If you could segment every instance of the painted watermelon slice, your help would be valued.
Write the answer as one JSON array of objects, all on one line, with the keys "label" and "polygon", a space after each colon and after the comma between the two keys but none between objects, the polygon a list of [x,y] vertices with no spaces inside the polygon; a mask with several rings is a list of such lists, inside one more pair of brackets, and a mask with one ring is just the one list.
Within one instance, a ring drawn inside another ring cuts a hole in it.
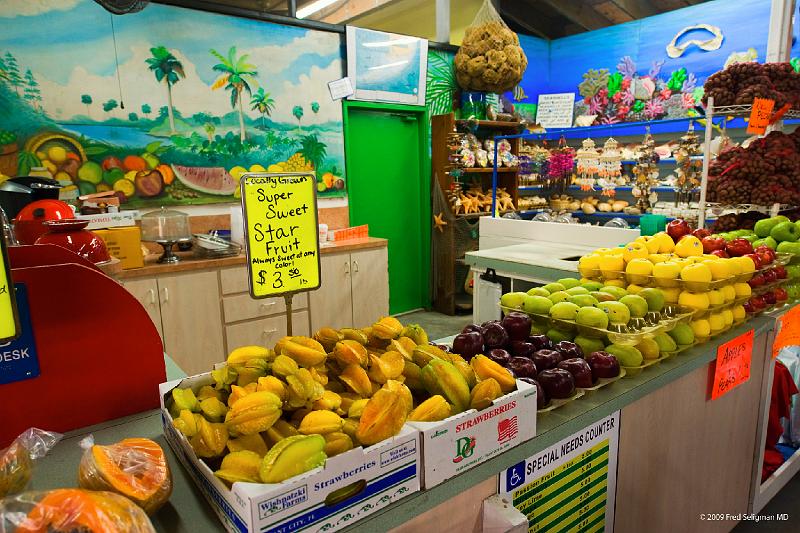
[{"label": "painted watermelon slice", "polygon": [[177,165],[171,165],[177,179],[191,189],[208,194],[226,196],[232,195],[238,186],[238,182],[222,167],[193,167]]}]

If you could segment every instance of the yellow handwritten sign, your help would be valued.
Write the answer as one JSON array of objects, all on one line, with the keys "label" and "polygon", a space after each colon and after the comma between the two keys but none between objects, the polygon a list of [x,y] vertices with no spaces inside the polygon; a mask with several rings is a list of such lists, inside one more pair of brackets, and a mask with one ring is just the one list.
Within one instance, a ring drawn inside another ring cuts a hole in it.
[{"label": "yellow handwritten sign", "polygon": [[16,303],[14,287],[10,274],[10,266],[4,238],[0,233],[0,254],[3,258],[0,262],[0,342],[4,342],[18,337],[20,333],[18,319],[16,309]]},{"label": "yellow handwritten sign", "polygon": [[240,186],[245,222],[245,236],[249,275],[250,294],[254,298],[262,298],[301,291],[313,290],[320,286],[320,272],[316,194],[316,179],[312,173],[290,173],[274,174],[260,173],[242,175]]}]

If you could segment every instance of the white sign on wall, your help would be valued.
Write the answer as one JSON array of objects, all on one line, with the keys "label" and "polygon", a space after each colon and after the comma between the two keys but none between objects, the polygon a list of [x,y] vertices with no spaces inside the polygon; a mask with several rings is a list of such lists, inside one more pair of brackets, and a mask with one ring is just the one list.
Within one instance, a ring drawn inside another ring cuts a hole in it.
[{"label": "white sign on wall", "polygon": [[619,411],[585,428],[554,445],[515,465],[500,474],[499,492],[529,519],[529,532],[546,531],[553,533],[572,531],[592,532],[613,531],[619,427],[620,416]]},{"label": "white sign on wall", "polygon": [[573,118],[575,93],[558,93],[556,94],[542,94],[538,96],[538,101],[536,122],[544,128],[563,128],[572,126]]}]

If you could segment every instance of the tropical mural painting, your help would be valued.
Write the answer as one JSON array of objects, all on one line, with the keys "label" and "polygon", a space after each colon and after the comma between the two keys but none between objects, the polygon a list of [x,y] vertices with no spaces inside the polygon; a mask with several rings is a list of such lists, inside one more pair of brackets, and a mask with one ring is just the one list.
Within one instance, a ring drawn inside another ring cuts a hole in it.
[{"label": "tropical mural painting", "polygon": [[5,30],[0,36],[0,177],[34,173],[52,176],[76,194],[117,190],[125,208],[231,202],[238,198],[238,179],[244,171],[316,171],[320,197],[346,195],[341,104],[330,99],[326,83],[344,76],[340,35],[155,4],[136,14],[113,16],[91,0],[6,0],[0,3],[0,22]]}]

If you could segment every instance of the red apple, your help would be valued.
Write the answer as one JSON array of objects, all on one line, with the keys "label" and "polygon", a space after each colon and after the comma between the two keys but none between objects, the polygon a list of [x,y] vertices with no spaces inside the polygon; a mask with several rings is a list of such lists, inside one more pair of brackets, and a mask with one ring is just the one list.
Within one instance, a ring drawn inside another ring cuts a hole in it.
[{"label": "red apple", "polygon": [[751,288],[755,288],[763,286],[766,282],[764,274],[758,273],[753,276],[748,282]]},{"label": "red apple", "polygon": [[[754,249],[754,252],[758,254],[762,259],[762,264],[769,264],[776,259],[776,252],[772,249],[765,245],[760,245]],[[766,256],[770,259],[765,260]]]},{"label": "red apple", "polygon": [[749,300],[743,304],[743,308],[744,308],[747,314],[752,314],[756,312],[757,312],[757,310],[755,306]]},{"label": "red apple", "polygon": [[725,248],[728,254],[732,257],[736,257],[754,253],[753,252],[753,248],[751,243],[745,239],[741,238],[737,238],[727,242]]},{"label": "red apple", "polygon": [[748,301],[754,306],[756,310],[763,310],[766,306],[766,302],[762,296],[754,296]]},{"label": "red apple", "polygon": [[765,284],[769,284],[773,283],[778,280],[777,273],[773,270],[775,269],[769,269],[763,272],[765,283]]},{"label": "red apple", "polygon": [[788,277],[788,273],[783,265],[778,265],[772,268],[772,270],[776,273],[777,279],[785,279]]},{"label": "red apple", "polygon": [[725,248],[726,242],[723,238],[706,236],[707,237],[702,238],[701,242],[703,246],[703,253],[709,254],[715,251],[723,251]]},{"label": "red apple", "polygon": [[768,307],[776,304],[777,302],[777,298],[774,292],[775,291],[768,291],[761,295],[761,296]]},{"label": "red apple", "polygon": [[705,228],[699,228],[694,230],[691,234],[701,240],[701,241],[712,234],[711,231]]},{"label": "red apple", "polygon": [[759,255],[754,253],[747,253],[749,254],[744,254],[744,257],[746,257],[750,258],[753,262],[756,269],[757,270],[761,269],[764,265],[761,261],[761,259]]},{"label": "red apple", "polygon": [[666,232],[676,243],[685,235],[691,234],[692,230],[691,226],[685,220],[681,219],[676,219],[669,222],[666,226]]},{"label": "red apple", "polygon": [[711,252],[710,251],[711,255],[714,255],[723,258],[728,258],[730,257],[728,253],[723,249],[721,250],[715,250]]},{"label": "red apple", "polygon": [[102,165],[103,170],[109,170],[113,168],[118,168],[123,169],[123,162],[118,157],[114,156],[108,156],[103,160]]},{"label": "red apple", "polygon": [[777,302],[784,302],[788,300],[788,293],[784,288],[780,287],[779,287],[773,290],[775,295]]}]

